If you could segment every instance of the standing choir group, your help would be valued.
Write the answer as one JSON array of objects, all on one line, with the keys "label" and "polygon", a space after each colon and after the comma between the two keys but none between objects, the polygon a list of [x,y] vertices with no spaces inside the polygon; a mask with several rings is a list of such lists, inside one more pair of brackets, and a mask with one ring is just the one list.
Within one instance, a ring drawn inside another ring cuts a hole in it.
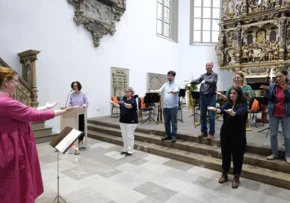
[{"label": "standing choir group", "polygon": [[[33,203],[38,196],[43,193],[43,186],[39,161],[32,128],[29,122],[38,122],[48,120],[64,114],[74,108],[87,108],[89,104],[86,95],[81,91],[82,87],[78,81],[74,81],[70,86],[74,91],[70,97],[69,107],[62,110],[49,110],[57,105],[57,102],[48,103],[44,106],[35,108],[29,107],[10,97],[19,84],[18,73],[9,68],[0,67],[0,172],[0,203],[18,202],[25,203]],[[223,121],[220,133],[222,160],[222,175],[218,183],[223,183],[227,181],[231,163],[231,157],[233,157],[233,177],[232,188],[238,188],[240,183],[239,179],[242,169],[244,152],[246,144],[246,129],[248,114],[248,104],[254,96],[251,87],[245,84],[245,76],[240,72],[234,73],[234,85],[230,86],[224,96],[217,91],[217,85],[218,75],[213,72],[213,62],[206,62],[206,73],[194,80],[185,82],[195,84],[200,84],[200,111],[201,133],[198,137],[206,137],[211,141],[215,136],[215,113],[223,114]],[[271,142],[272,154],[266,158],[272,160],[278,158],[278,144],[277,137],[279,124],[281,120],[285,146],[285,161],[290,164],[290,82],[286,70],[276,71],[276,82],[266,86],[261,86],[266,92],[266,96],[269,101],[267,110],[270,122]],[[150,90],[162,95],[165,135],[161,141],[170,140],[175,144],[177,137],[177,115],[179,103],[179,85],[174,82],[176,74],[173,70],[167,73],[168,81],[158,90]],[[114,106],[120,108],[120,117],[119,121],[123,139],[124,150],[120,153],[129,156],[134,153],[134,132],[138,124],[138,102],[134,97],[135,92],[130,86],[125,89],[125,97],[117,103],[110,101]],[[216,95],[224,99],[225,103],[220,109],[216,108]],[[79,130],[84,131],[84,117],[79,116]],[[83,135],[79,139],[79,144],[83,145]],[[209,131],[207,127],[207,114],[209,118]]]}]

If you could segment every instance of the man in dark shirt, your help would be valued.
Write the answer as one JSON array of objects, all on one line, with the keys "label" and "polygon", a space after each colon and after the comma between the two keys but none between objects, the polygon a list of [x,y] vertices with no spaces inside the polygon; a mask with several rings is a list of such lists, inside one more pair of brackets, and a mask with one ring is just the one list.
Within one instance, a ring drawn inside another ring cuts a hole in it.
[{"label": "man in dark shirt", "polygon": [[[200,87],[200,115],[201,129],[201,133],[199,137],[207,136],[207,139],[212,140],[215,133],[215,112],[213,111],[209,111],[207,110],[208,106],[211,106],[216,107],[216,95],[218,76],[217,74],[213,72],[213,62],[207,62],[206,65],[206,73],[203,74],[198,78],[190,82],[195,85],[197,84],[201,84]],[[207,125],[206,116],[208,112],[209,118],[209,131],[208,133]]]}]

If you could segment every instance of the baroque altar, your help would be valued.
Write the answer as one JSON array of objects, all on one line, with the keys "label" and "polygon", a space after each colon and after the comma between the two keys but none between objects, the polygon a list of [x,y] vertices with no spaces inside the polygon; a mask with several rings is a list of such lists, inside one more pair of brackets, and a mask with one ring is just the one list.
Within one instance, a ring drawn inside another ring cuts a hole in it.
[{"label": "baroque altar", "polygon": [[285,69],[289,70],[290,66],[290,0],[224,0],[223,2],[219,36],[218,43],[216,47],[217,58],[220,69],[234,71],[242,71],[247,78],[256,77],[273,77],[276,71],[280,69]]}]

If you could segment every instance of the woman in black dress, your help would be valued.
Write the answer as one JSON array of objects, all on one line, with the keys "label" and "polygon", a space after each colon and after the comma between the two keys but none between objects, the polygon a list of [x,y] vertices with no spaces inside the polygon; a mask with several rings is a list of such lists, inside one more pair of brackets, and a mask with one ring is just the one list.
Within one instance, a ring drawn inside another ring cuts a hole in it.
[{"label": "woman in black dress", "polygon": [[233,173],[234,177],[232,183],[232,188],[237,189],[240,184],[239,178],[242,170],[243,160],[245,148],[246,140],[246,131],[247,113],[248,115],[247,106],[247,101],[245,97],[241,88],[237,86],[233,86],[229,92],[230,92],[226,102],[221,109],[217,109],[214,107],[208,107],[208,110],[216,111],[218,113],[223,113],[223,122],[220,133],[221,148],[222,156],[222,166],[223,172],[221,178],[219,179],[219,183],[223,183],[228,181],[228,173],[230,169],[231,161],[231,155],[233,158]]}]

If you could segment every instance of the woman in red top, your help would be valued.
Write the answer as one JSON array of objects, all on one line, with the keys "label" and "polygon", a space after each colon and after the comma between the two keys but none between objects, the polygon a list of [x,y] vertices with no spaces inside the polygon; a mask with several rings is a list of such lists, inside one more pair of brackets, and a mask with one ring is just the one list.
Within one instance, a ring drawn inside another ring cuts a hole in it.
[{"label": "woman in red top", "polygon": [[269,85],[271,86],[262,86],[260,87],[266,90],[266,96],[269,100],[268,107],[268,111],[270,122],[271,144],[272,154],[266,158],[269,160],[273,160],[278,158],[278,141],[277,137],[279,125],[280,120],[281,121],[285,144],[285,158],[286,162],[290,164],[290,83],[288,78],[288,72],[285,70],[281,70],[276,72],[276,78],[277,82]]}]

